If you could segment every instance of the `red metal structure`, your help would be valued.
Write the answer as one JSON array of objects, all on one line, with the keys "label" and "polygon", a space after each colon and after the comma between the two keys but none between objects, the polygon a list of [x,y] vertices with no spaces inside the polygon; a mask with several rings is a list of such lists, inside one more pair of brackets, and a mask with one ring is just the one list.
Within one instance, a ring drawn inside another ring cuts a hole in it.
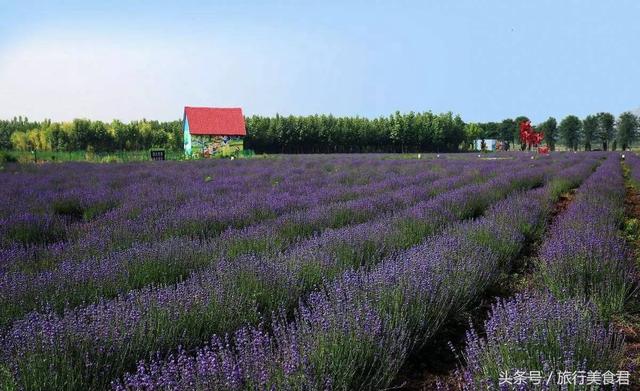
[{"label": "red metal structure", "polygon": [[548,154],[549,152],[549,147],[547,146],[543,146],[545,147],[538,147],[538,153],[541,154]]},{"label": "red metal structure", "polygon": [[[534,128],[531,126],[531,122],[528,119],[527,121],[523,121],[519,123],[520,129],[520,138],[521,144],[525,146],[529,151],[533,147],[538,147],[544,137],[544,132],[536,132]],[[548,153],[548,147],[544,147],[546,148],[546,152],[541,153]]]}]

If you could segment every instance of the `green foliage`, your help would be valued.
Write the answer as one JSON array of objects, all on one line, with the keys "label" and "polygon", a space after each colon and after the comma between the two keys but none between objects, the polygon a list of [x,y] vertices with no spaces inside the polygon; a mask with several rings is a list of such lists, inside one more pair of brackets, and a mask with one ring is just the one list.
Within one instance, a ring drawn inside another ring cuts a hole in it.
[{"label": "green foliage", "polygon": [[619,143],[622,149],[626,150],[629,146],[636,138],[639,124],[638,119],[634,114],[629,112],[624,112],[626,113],[621,114],[617,126],[617,134]]},{"label": "green foliage", "polygon": [[479,124],[475,123],[470,123],[465,125],[465,141],[467,145],[473,144],[474,140],[488,138],[484,129]]},{"label": "green foliage", "polygon": [[[486,123],[478,123],[478,126],[480,126],[483,132],[485,138],[494,139],[504,139],[504,138],[501,137],[500,130],[500,124],[495,122],[488,122]],[[507,140],[511,141],[510,140],[510,134],[509,137],[505,139]]]},{"label": "green foliage", "polygon": [[[579,142],[582,125],[582,123],[579,118],[574,115],[569,115],[561,121],[559,128],[561,139],[566,146],[571,149],[577,151]],[[589,143],[590,146],[590,140]]]},{"label": "green foliage", "polygon": [[6,151],[0,151],[0,164],[5,163],[17,162],[18,161],[17,157],[10,153]]},{"label": "green foliage", "polygon": [[53,202],[53,210],[55,214],[69,218],[73,220],[81,220],[90,221],[99,216],[114,208],[116,205],[115,201],[103,201],[94,203],[90,205],[83,205],[78,199],[72,198],[65,198]]},{"label": "green foliage", "polygon": [[76,199],[69,198],[67,199],[63,199],[57,200],[53,202],[53,209],[54,213],[60,215],[68,217],[75,220],[78,220],[82,218],[85,210],[80,201]]},{"label": "green foliage", "polygon": [[[253,157],[255,153],[309,153],[398,152],[405,153],[428,152],[454,152],[467,148],[474,139],[496,139],[510,142],[519,140],[519,122],[528,119],[525,115],[499,122],[472,123],[467,124],[458,116],[451,113],[414,112],[404,113],[396,112],[389,116],[370,119],[361,117],[336,117],[332,115],[286,116],[276,115],[272,117],[253,116],[245,118],[247,133],[244,142],[245,150],[228,157],[240,158]],[[169,151],[183,151],[182,120],[164,122],[145,120],[124,123],[118,120],[107,123],[85,119],[76,119],[70,122],[56,123],[49,120],[34,122],[21,117],[10,120],[0,120],[0,149],[28,152],[65,152],[93,150],[92,159],[99,162],[112,162],[129,161],[122,157],[100,157],[103,153],[118,151],[143,151],[152,148],[163,148]],[[614,140],[614,117],[607,112],[585,118],[583,139],[586,150],[590,150],[593,137],[598,137],[603,143],[603,148]],[[568,135],[563,132],[562,125],[556,130],[556,120],[551,118],[539,125],[551,150],[559,139],[571,149],[577,149],[581,128]],[[630,122],[619,122],[618,127],[622,134],[615,141],[624,147],[635,136],[634,132],[629,133]],[[50,160],[72,160],[51,155]],[[619,121],[628,121],[630,117],[621,117]],[[23,158],[25,162],[35,159]]]},{"label": "green foliage", "polygon": [[604,151],[608,150],[608,146],[610,141],[614,140],[614,130],[615,118],[611,113],[602,112],[597,114],[598,125],[597,132],[598,136],[602,143],[602,148]]},{"label": "green foliage", "polygon": [[142,120],[126,124],[117,120],[107,123],[85,119],[76,119],[70,122],[58,123],[52,123],[49,119],[42,122],[30,122],[25,118],[18,117],[10,121],[0,121],[0,149],[14,149],[20,151],[71,151],[92,149],[96,152],[145,150],[154,147],[162,147],[171,150],[182,150],[182,121],[163,122]]},{"label": "green foliage", "polygon": [[97,202],[88,206],[85,208],[82,216],[85,221],[90,221],[116,207],[116,201],[106,200],[108,201]]},{"label": "green foliage", "polygon": [[510,142],[518,139],[513,137],[516,133],[518,128],[518,124],[512,119],[505,119],[499,124],[498,128],[499,134],[499,138]]},{"label": "green foliage", "polygon": [[37,244],[47,244],[56,242],[64,239],[66,235],[65,229],[61,222],[54,220],[43,220],[33,219],[15,223],[8,231],[7,238],[12,241],[15,241],[27,246]]},{"label": "green foliage", "polygon": [[100,163],[119,163],[123,160],[118,157],[113,155],[108,155],[101,158],[100,159]]},{"label": "green foliage", "polygon": [[628,241],[633,242],[640,240],[640,221],[636,218],[631,218],[626,220],[625,219],[623,230],[625,236]]},{"label": "green foliage", "polygon": [[18,390],[18,387],[11,371],[4,365],[0,365],[0,386],[3,390],[10,391]]},{"label": "green foliage", "polygon": [[598,120],[597,116],[593,115],[588,115],[583,121],[583,132],[582,134],[584,142],[585,150],[590,151],[592,147],[592,142],[594,137],[595,137],[598,130]]},{"label": "green foliage", "polygon": [[552,152],[555,150],[555,146],[557,139],[557,120],[553,117],[549,117],[546,121],[542,123],[538,126],[538,130],[544,132],[544,139]]},{"label": "green foliage", "polygon": [[256,116],[246,118],[247,134],[245,141],[245,148],[268,153],[323,153],[346,152],[409,152],[430,151],[437,152],[456,151],[465,138],[465,125],[461,118],[450,113],[436,115],[430,112],[401,114],[397,112],[391,116],[372,119],[357,117],[335,117],[331,115],[291,116],[285,117],[277,115],[273,118]]}]

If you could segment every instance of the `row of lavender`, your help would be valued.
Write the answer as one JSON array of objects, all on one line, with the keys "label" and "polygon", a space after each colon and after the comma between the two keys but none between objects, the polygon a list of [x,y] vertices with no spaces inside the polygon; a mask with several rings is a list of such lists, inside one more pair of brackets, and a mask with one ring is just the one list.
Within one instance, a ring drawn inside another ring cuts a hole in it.
[{"label": "row of lavender", "polygon": [[[57,310],[84,302],[113,297],[119,292],[140,288],[151,283],[164,283],[176,281],[201,267],[214,263],[213,254],[219,254],[216,258],[230,260],[245,252],[264,253],[274,249],[283,249],[285,240],[281,234],[283,225],[296,221],[300,226],[320,231],[331,222],[324,217],[332,213],[318,213],[318,209],[327,212],[327,208],[314,208],[306,213],[298,212],[242,229],[229,229],[213,241],[203,243],[174,238],[150,244],[142,243],[125,250],[113,252],[101,257],[93,257],[81,262],[73,260],[62,261],[56,268],[35,274],[18,271],[6,273],[0,277],[0,292],[4,292],[0,300],[0,324],[41,306],[45,303]],[[348,203],[338,202],[343,211],[351,210],[355,216],[361,216],[359,220],[370,220],[381,214],[393,213],[397,218],[384,217],[373,223],[342,230],[329,230],[323,234],[302,242],[293,248],[288,256],[323,255],[316,248],[330,246],[336,251],[346,252],[341,258],[370,258],[379,252],[389,251],[394,247],[411,245],[421,238],[433,223],[422,222],[422,228],[409,216],[431,206],[423,200],[447,190],[489,179],[497,172],[499,166],[495,164],[484,165],[484,176],[478,178],[477,164],[450,166],[447,172],[454,168],[463,172],[459,175],[441,178],[431,182],[413,184],[414,178],[405,187],[375,196],[375,203],[368,198],[363,202],[357,201]],[[339,245],[349,239],[369,243],[378,238],[391,244],[382,249],[378,249],[372,254],[353,253],[350,247],[344,248]],[[409,232],[401,232],[393,238],[384,239],[385,219],[409,227]],[[305,229],[299,229],[295,240],[303,238]],[[471,214],[475,211],[460,209],[458,215]],[[523,163],[514,165],[514,169],[518,170],[524,167]],[[419,201],[418,205],[409,210],[405,209]]]},{"label": "row of lavender", "polygon": [[194,353],[182,351],[169,357],[139,364],[138,371],[113,384],[117,389],[379,389],[388,386],[410,352],[428,342],[452,314],[466,307],[492,284],[496,282],[501,272],[506,272],[527,241],[539,236],[546,221],[551,201],[563,191],[576,185],[592,172],[595,163],[592,159],[555,173],[544,187],[513,195],[491,207],[484,218],[452,225],[419,245],[388,258],[372,268],[345,271],[340,277],[312,293],[294,309],[293,320],[288,320],[284,310],[275,314],[270,326],[244,327],[225,337],[213,337],[210,343]]},{"label": "row of lavender", "polygon": [[[461,171],[460,175],[446,176],[441,178],[423,174],[406,180],[406,185],[398,189],[394,186],[380,194],[346,202],[340,201],[304,211],[300,210],[241,229],[229,228],[219,236],[204,242],[184,239],[180,237],[149,243],[137,243],[130,248],[79,261],[73,259],[63,261],[51,269],[35,273],[18,270],[7,272],[0,276],[0,290],[3,294],[0,300],[0,324],[10,321],[20,315],[46,304],[57,310],[89,301],[114,297],[120,292],[143,287],[151,283],[168,283],[180,280],[182,276],[223,259],[228,261],[246,253],[271,253],[275,250],[284,250],[288,244],[298,241],[312,232],[319,232],[326,228],[374,219],[378,216],[391,213],[399,215],[408,208],[448,189],[453,189],[467,184],[481,182],[494,176],[498,168],[487,165],[485,176],[478,180],[477,165],[464,165],[454,164],[443,171],[448,175],[452,170]],[[340,224],[335,224],[332,211],[339,210],[345,220]],[[307,241],[326,242],[332,229],[326,234],[314,237]],[[288,228],[283,232],[283,228],[294,223],[303,227],[290,234]],[[294,247],[302,249],[311,247],[303,241]]]},{"label": "row of lavender", "polygon": [[[417,175],[438,177],[438,170],[445,171],[441,165],[433,165],[433,172],[425,165],[388,163],[362,166],[360,162],[343,161],[327,168],[313,167],[293,167],[276,161],[268,164],[243,164],[229,168],[225,164],[208,166],[193,163],[189,166],[174,164],[155,171],[152,166],[120,166],[113,168],[100,166],[70,165],[62,170],[47,167],[31,172],[20,172],[16,175],[0,174],[8,186],[0,190],[7,202],[2,204],[0,238],[3,262],[0,267],[43,268],[56,261],[81,258],[125,246],[134,241],[152,241],[162,237],[177,235],[202,237],[229,226],[240,226],[307,207],[360,198],[405,185],[404,181]],[[385,179],[385,173],[389,171],[398,174]]]},{"label": "row of lavender", "polygon": [[417,234],[424,235],[441,230],[448,222],[474,216],[491,203],[517,189],[530,187],[540,183],[545,173],[552,175],[571,160],[554,164],[542,163],[536,174],[519,171],[526,163],[513,165],[517,172],[482,184],[473,184],[443,194],[398,214],[393,214],[379,221],[331,231],[305,242],[281,256],[271,257],[244,256],[234,261],[220,261],[210,268],[173,287],[145,288],[106,302],[65,311],[61,317],[50,311],[43,314],[33,313],[14,323],[3,340],[3,362],[15,373],[15,381],[27,388],[52,387],[62,389],[98,387],[111,376],[131,368],[132,363],[154,351],[168,351],[180,345],[194,345],[214,334],[230,331],[245,323],[256,323],[272,310],[293,306],[306,289],[312,288],[322,275],[338,274],[342,270],[359,265],[361,261],[372,262],[386,254],[386,248],[401,248],[415,239]]},{"label": "row of lavender", "polygon": [[[468,332],[465,355],[467,364],[464,374],[466,389],[572,389],[576,387],[598,387],[608,381],[612,385],[613,375],[607,381],[600,376],[604,372],[615,373],[620,369],[623,352],[623,340],[607,325],[613,316],[623,312],[625,303],[638,284],[637,271],[620,230],[624,217],[624,181],[618,156],[613,153],[579,189],[573,202],[554,224],[548,237],[541,247],[536,277],[541,288],[521,294],[510,300],[504,300],[495,305],[485,326],[487,337],[480,337],[473,329]],[[633,174],[640,177],[640,159],[634,158],[630,161]]]}]

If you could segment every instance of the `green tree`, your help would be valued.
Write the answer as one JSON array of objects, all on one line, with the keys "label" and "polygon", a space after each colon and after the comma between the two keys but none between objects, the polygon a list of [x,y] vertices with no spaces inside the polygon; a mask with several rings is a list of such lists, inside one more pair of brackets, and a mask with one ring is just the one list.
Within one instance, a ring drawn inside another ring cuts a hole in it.
[{"label": "green tree", "polygon": [[578,148],[582,123],[578,117],[574,115],[569,115],[560,122],[559,128],[559,132],[563,143],[566,147],[576,151]]},{"label": "green tree", "polygon": [[608,148],[609,142],[614,139],[614,130],[615,118],[611,113],[602,112],[597,114],[598,122],[598,136],[602,144],[602,149],[607,152]]},{"label": "green tree", "polygon": [[57,151],[62,151],[66,149],[67,141],[65,132],[64,132],[60,123],[53,123],[50,127],[50,143],[52,150]]},{"label": "green tree", "polygon": [[472,145],[475,140],[482,139],[486,138],[484,130],[479,124],[475,123],[469,123],[465,125],[465,140],[467,145]]},{"label": "green tree", "polygon": [[490,139],[502,139],[500,133],[500,124],[495,122],[489,122],[485,123],[478,123],[478,124],[483,130],[484,137]]},{"label": "green tree", "polygon": [[511,143],[514,141],[514,135],[517,130],[517,125],[513,119],[505,119],[498,125],[498,138],[504,141],[507,141]]},{"label": "green tree", "polygon": [[539,131],[544,132],[544,139],[552,152],[555,150],[555,146],[557,139],[557,122],[555,118],[549,117],[546,121],[539,125]]},{"label": "green tree", "polygon": [[10,125],[9,121],[0,121],[0,150],[6,149],[7,150],[12,148],[11,136],[14,131]]},{"label": "green tree", "polygon": [[621,114],[618,120],[617,125],[617,134],[619,143],[623,150],[626,150],[636,138],[639,124],[638,119],[632,112],[626,112]]},{"label": "green tree", "polygon": [[21,151],[26,151],[30,150],[30,146],[28,137],[26,132],[20,131],[15,131],[11,134],[10,139],[11,143],[14,149]]},{"label": "green tree", "polygon": [[592,148],[592,144],[593,140],[597,133],[599,124],[598,117],[594,115],[588,115],[583,121],[582,127],[583,129],[582,136],[584,144],[585,151],[590,151]]}]

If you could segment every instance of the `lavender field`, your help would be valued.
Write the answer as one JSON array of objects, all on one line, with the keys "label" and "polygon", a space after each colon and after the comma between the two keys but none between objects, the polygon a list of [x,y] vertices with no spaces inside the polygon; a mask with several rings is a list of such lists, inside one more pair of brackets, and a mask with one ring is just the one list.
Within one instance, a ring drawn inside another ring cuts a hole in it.
[{"label": "lavender field", "polygon": [[[5,166],[0,178],[0,390],[344,390],[419,389],[587,389],[587,384],[517,383],[504,375],[516,371],[569,372],[611,371],[618,385],[624,385],[624,371],[630,371],[625,336],[617,326],[635,301],[638,279],[634,240],[638,232],[624,203],[629,191],[640,184],[640,159],[633,154],[622,161],[619,153],[554,153],[550,156],[503,152],[503,159],[485,159],[476,154],[430,155],[415,160],[389,155],[305,155],[263,159],[107,164],[71,163]],[[446,373],[436,373],[429,382],[410,369],[443,342],[453,321],[465,324],[461,344],[450,343],[459,361]],[[604,378],[588,387],[609,387]],[[483,304],[488,307],[483,316],[473,316]]]}]

